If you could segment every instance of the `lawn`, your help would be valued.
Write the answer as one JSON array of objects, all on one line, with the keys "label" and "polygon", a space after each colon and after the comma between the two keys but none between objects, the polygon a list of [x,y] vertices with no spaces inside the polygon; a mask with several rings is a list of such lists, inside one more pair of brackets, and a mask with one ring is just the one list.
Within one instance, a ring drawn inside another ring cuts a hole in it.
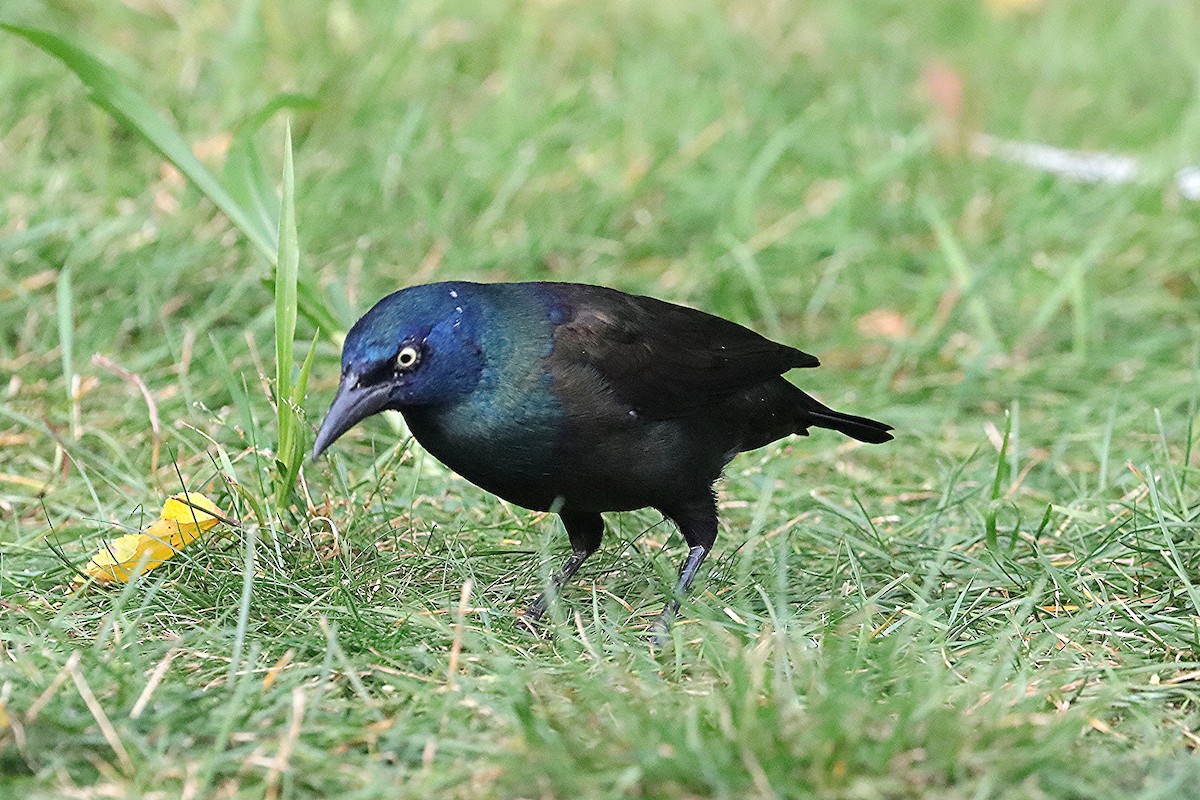
[{"label": "lawn", "polygon": [[[1200,790],[1200,277],[1200,205],[1175,183],[1176,170],[1200,162],[1200,7],[1187,2],[941,1],[852,3],[757,0],[296,1],[6,0],[0,19],[55,31],[83,45],[151,102],[216,175],[252,140],[273,186],[282,172],[285,123],[293,133],[300,277],[339,326],[321,333],[301,309],[295,360],[319,337],[300,429],[309,443],[339,379],[338,335],[384,293],[435,279],[589,281],[707,309],[822,357],[823,368],[792,377],[830,405],[890,422],[897,440],[873,447],[822,430],[738,457],[719,486],[723,530],[666,648],[652,653],[644,631],[670,591],[685,545],[655,511],[610,514],[605,544],[554,606],[543,637],[528,633],[516,616],[569,550],[557,518],[507,505],[449,472],[382,416],[349,433],[276,504],[275,303],[270,260],[159,154],[95,104],[65,65],[20,37],[0,31],[0,798],[1183,798]],[[150,526],[166,498],[184,488],[209,494],[229,520],[163,566],[122,585],[72,587],[103,541]],[[1133,181],[1088,183],[980,152],[980,136],[1136,157],[1142,167]]]}]

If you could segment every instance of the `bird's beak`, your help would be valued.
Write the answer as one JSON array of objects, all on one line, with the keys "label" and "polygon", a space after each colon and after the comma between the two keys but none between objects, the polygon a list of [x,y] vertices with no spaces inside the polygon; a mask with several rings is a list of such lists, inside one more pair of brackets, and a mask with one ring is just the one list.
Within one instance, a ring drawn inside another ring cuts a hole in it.
[{"label": "bird's beak", "polygon": [[360,385],[357,375],[348,372],[342,379],[330,408],[326,414],[317,434],[312,455],[314,461],[338,438],[360,421],[386,408],[390,399],[390,387],[387,383],[365,386]]}]

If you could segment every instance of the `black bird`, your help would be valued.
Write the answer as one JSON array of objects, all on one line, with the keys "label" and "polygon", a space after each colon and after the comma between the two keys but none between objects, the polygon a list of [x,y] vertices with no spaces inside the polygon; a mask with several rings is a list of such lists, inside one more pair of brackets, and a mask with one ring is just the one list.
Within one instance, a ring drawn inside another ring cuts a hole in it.
[{"label": "black bird", "polygon": [[653,627],[661,636],[714,543],[718,522],[713,486],[727,463],[736,455],[792,434],[807,435],[810,427],[829,428],[868,443],[892,440],[888,424],[831,410],[780,376],[793,368],[818,367],[819,359],[717,316],[662,301],[592,285],[541,282],[485,284],[450,282],[411,287],[384,297],[351,328],[344,342],[340,386],[314,442],[314,460],[358,421],[388,408],[401,411],[413,436],[431,454],[471,482],[519,506],[558,513],[570,539],[572,554],[525,615],[535,620],[544,613],[549,599],[602,543],[604,512],[654,507],[676,523],[690,548],[672,598]]}]

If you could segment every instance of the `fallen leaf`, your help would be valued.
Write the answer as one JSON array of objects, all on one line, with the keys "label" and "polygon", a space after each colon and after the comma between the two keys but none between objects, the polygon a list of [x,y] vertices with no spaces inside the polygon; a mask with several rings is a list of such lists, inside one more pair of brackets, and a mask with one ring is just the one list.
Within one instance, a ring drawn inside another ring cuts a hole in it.
[{"label": "fallen leaf", "polygon": [[210,499],[195,492],[169,498],[163,506],[161,517],[141,533],[124,535],[107,544],[90,560],[82,574],[103,584],[113,581],[126,582],[135,574],[156,568],[217,524],[220,511]]}]

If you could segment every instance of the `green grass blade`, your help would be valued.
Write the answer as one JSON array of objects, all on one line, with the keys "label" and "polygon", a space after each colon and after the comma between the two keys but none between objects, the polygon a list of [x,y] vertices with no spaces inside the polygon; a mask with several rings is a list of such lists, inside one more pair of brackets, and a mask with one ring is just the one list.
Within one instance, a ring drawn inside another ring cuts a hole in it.
[{"label": "green grass blade", "polygon": [[314,108],[317,102],[309,96],[295,93],[282,93],[274,97],[262,107],[237,125],[226,157],[222,173],[224,185],[235,200],[247,213],[248,217],[259,227],[265,237],[278,248],[277,235],[280,204],[273,182],[268,176],[256,145],[256,140],[264,125],[278,112],[285,109],[302,110]]},{"label": "green grass blade", "polygon": [[276,479],[276,508],[280,511],[286,504],[299,464],[296,454],[295,439],[297,432],[297,408],[294,402],[291,376],[293,365],[293,349],[297,312],[297,284],[299,268],[299,250],[294,201],[294,170],[290,122],[285,133],[283,184],[279,221],[279,245],[275,278],[275,320],[276,374],[275,389],[279,440],[277,451],[280,473]]},{"label": "green grass blade", "polygon": [[[290,384],[296,320],[296,284],[298,275],[299,255],[294,204],[294,172],[290,128],[289,124],[285,137],[285,147],[283,181],[283,193],[279,221],[280,235],[275,282],[276,399],[281,400],[290,396]],[[281,403],[280,408],[281,422],[283,414]]]},{"label": "green grass blade", "polygon": [[[173,165],[207,197],[273,266],[277,257],[277,238],[268,217],[246,202],[250,197],[245,186],[238,186],[239,202],[194,155],[189,145],[151,105],[145,98],[126,83],[119,74],[72,40],[49,31],[1,22],[0,28],[20,36],[58,59],[81,79],[88,89],[90,98],[121,124],[147,142]],[[336,340],[343,327],[332,314],[313,287],[304,285],[299,288],[300,309],[309,320]],[[254,119],[259,121],[282,107],[299,107],[304,104],[294,95],[282,95],[263,108]],[[233,175],[246,170],[244,153],[231,154],[234,160]],[[238,181],[255,180],[244,175]],[[267,202],[263,208],[269,210],[273,204]]]},{"label": "green grass blade", "polygon": [[952,282],[958,286],[968,313],[974,322],[977,334],[984,346],[994,349],[999,346],[999,337],[988,307],[979,291],[979,281],[973,271],[969,260],[951,226],[935,202],[927,197],[923,197],[918,205],[933,233],[944,260],[949,269]]},{"label": "green grass blade", "polygon": [[263,236],[278,247],[276,226],[279,213],[279,203],[273,187],[267,177],[252,141],[235,136],[226,155],[222,178],[231,195],[247,213],[248,219],[257,226]]},{"label": "green grass blade", "polygon": [[291,396],[288,402],[290,412],[293,416],[287,453],[286,468],[282,476],[281,498],[286,498],[290,496],[307,452],[307,446],[301,423],[304,398],[320,335],[319,331],[313,337],[306,357],[301,366],[296,382],[291,388]]},{"label": "green grass blade", "polygon": [[301,405],[307,390],[307,385],[315,357],[316,347],[320,337],[320,332],[318,331],[311,341],[309,349],[304,361],[302,363],[297,379],[293,388],[293,399],[298,406]]},{"label": "green grass blade", "polygon": [[73,336],[74,332],[71,285],[71,274],[69,268],[63,268],[59,275],[56,288],[57,317],[62,369],[68,405],[72,404],[72,379],[74,374],[73,363]]},{"label": "green grass blade", "polygon": [[309,282],[301,279],[297,283],[298,311],[302,313],[311,325],[324,332],[336,344],[340,346],[346,327],[329,310],[325,302],[321,300],[317,292]]},{"label": "green grass blade", "polygon": [[1010,410],[1006,415],[1006,423],[996,461],[996,468],[990,494],[990,499],[985,514],[985,540],[988,547],[993,553],[999,553],[997,520],[1002,494],[1001,488],[1009,476],[1009,462],[1007,458],[1013,429],[1013,414]]},{"label": "green grass blade", "polygon": [[80,78],[88,89],[90,98],[127,128],[136,133],[157,150],[208,197],[252,243],[258,250],[270,259],[274,257],[272,245],[252,219],[232,198],[202,163],[194,156],[190,147],[154,108],[113,70],[77,44],[64,37],[44,30],[8,24],[0,24],[0,28],[20,36],[57,58]]},{"label": "green grass blade", "polygon": [[258,525],[251,524],[244,527],[244,555],[242,575],[242,585],[235,631],[229,666],[226,677],[226,684],[232,688],[241,666],[241,657],[245,643],[251,602],[253,594],[256,565],[256,554],[258,535]]}]

